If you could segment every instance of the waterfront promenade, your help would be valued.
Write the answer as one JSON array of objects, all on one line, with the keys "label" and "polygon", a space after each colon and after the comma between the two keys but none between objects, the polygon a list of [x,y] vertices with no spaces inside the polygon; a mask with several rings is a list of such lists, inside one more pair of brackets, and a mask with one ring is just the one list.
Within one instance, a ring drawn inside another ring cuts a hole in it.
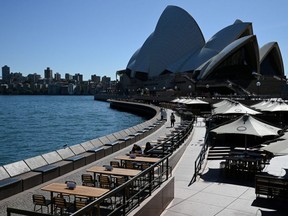
[{"label": "waterfront promenade", "polygon": [[[255,215],[286,215],[281,211],[285,210],[282,201],[276,207],[274,203],[269,203],[266,198],[256,200],[255,190],[253,186],[249,186],[241,184],[241,179],[237,182],[228,182],[223,178],[219,172],[220,160],[210,161],[206,161],[203,165],[203,171],[197,181],[190,186],[188,186],[194,173],[194,162],[198,155],[204,143],[204,139],[206,128],[203,119],[198,118],[188,143],[186,143],[187,147],[183,155],[171,174],[175,177],[175,189],[174,199],[162,214],[162,216],[175,216],[200,215],[209,216],[215,215],[219,216],[242,215],[250,216]],[[63,176],[59,177],[23,192],[8,198],[0,201],[0,215],[6,215],[6,208],[11,207],[32,210],[34,206],[32,202],[32,194],[36,193],[43,194],[48,198],[49,193],[41,191],[41,187],[53,182],[64,182],[67,180],[72,180],[77,182],[77,184],[81,184],[81,175],[88,168],[95,165],[102,165],[107,164],[116,156],[126,154],[133,146],[129,146],[108,156],[76,170]],[[164,136],[174,129],[170,127],[169,119],[160,129],[136,143],[142,146],[148,141],[155,140],[160,136]],[[176,115],[176,126],[180,123],[180,119]],[[168,110],[168,117],[172,111]],[[142,204],[138,207],[141,208]]]},{"label": "waterfront promenade", "polygon": [[[49,184],[53,182],[64,182],[68,180],[74,181],[80,185],[81,183],[81,175],[89,168],[96,165],[100,166],[108,164],[112,160],[117,156],[122,155],[127,153],[132,149],[132,145],[129,146],[107,156],[92,163],[71,172],[47,182],[32,188],[10,197],[0,201],[0,215],[2,216],[6,215],[6,208],[9,207],[22,209],[27,210],[33,210],[34,206],[32,200],[32,194],[43,194],[48,198],[50,194],[41,190],[42,187]],[[136,143],[141,146],[145,146],[146,141],[151,141],[156,140],[160,137],[170,133],[170,131],[174,130],[170,125],[170,119],[162,126],[157,130]],[[175,126],[180,125],[180,118],[176,115],[176,121]],[[167,116],[169,119],[170,113],[171,115],[171,110],[167,110]]]},{"label": "waterfront promenade", "polygon": [[[232,216],[253,216],[257,215],[268,216],[278,216],[287,215],[288,209],[286,200],[272,200],[265,197],[256,199],[254,184],[253,180],[246,182],[241,178],[232,180],[232,181],[224,177],[219,167],[221,160],[208,160],[202,165],[203,170],[197,181],[190,186],[188,186],[193,174],[194,168],[194,162],[197,157],[204,142],[204,137],[206,129],[205,124],[202,120],[198,118],[198,122],[194,127],[192,140],[186,149],[183,155],[171,174],[175,177],[175,194],[174,199],[161,215],[162,216]],[[281,160],[278,160],[278,166],[281,167]],[[270,170],[268,166],[265,170],[266,171]],[[277,163],[273,165],[277,167]]]}]

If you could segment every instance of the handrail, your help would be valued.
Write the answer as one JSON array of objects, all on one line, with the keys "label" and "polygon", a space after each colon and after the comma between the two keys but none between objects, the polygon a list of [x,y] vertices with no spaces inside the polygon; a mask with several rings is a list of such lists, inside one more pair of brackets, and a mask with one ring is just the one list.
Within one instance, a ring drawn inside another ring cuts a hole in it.
[{"label": "handrail", "polygon": [[[186,127],[177,134],[166,140],[165,142],[161,143],[163,149],[165,149],[165,144],[171,141],[172,145],[169,149],[163,150],[164,157],[160,158],[160,161],[153,164],[123,184],[117,187],[95,200],[90,203],[81,209],[71,214],[71,216],[78,216],[82,215],[96,208],[94,207],[98,205],[98,211],[100,211],[99,207],[105,200],[110,199],[115,200],[120,197],[120,202],[118,206],[113,204],[113,208],[105,215],[126,215],[138,206],[147,197],[151,195],[153,191],[157,189],[162,183],[168,180],[171,174],[171,169],[169,165],[169,158],[173,153],[185,140],[193,129],[193,121],[191,121]],[[42,215],[46,216],[47,214],[13,208],[7,208],[7,216],[11,216],[12,213],[15,213],[25,215],[38,216]],[[136,185],[138,189],[131,193],[131,188],[135,187]]]},{"label": "handrail", "polygon": [[208,133],[206,133],[205,138],[204,144],[200,151],[200,152],[194,163],[194,174],[189,184],[187,185],[189,186],[195,182],[197,177],[197,176],[199,173],[201,169],[203,162],[205,159],[206,152],[208,148],[208,144],[207,140],[208,136]]},{"label": "handrail", "polygon": [[[146,190],[148,187],[148,194],[151,195],[151,192],[157,188],[165,181],[169,179],[169,173],[167,173],[168,160],[171,154],[167,155],[158,162],[152,165],[148,168],[137,175],[120,186],[110,191],[98,199],[90,203],[83,208],[71,214],[71,216],[79,216],[84,214],[88,211],[93,209],[96,206],[98,206],[106,200],[114,197],[120,193],[123,197],[122,202],[119,207],[117,207],[111,212],[107,215],[111,215],[118,214],[122,211],[121,215],[125,215],[131,211],[135,208],[140,205],[141,200],[141,196]],[[140,184],[138,189],[136,193],[131,196],[127,193],[131,187],[135,186],[137,183]],[[155,168],[158,169],[158,177],[153,179],[151,175]],[[138,180],[144,178],[147,174],[149,181],[144,182],[144,184]],[[138,198],[138,202],[133,202],[134,198]],[[132,205],[129,204],[132,202]]]},{"label": "handrail", "polygon": [[199,174],[200,171],[204,160],[205,158],[206,152],[208,148],[208,144],[204,143],[204,144],[199,154],[194,163],[194,174],[189,184],[187,185],[189,186],[195,182],[198,174]]}]

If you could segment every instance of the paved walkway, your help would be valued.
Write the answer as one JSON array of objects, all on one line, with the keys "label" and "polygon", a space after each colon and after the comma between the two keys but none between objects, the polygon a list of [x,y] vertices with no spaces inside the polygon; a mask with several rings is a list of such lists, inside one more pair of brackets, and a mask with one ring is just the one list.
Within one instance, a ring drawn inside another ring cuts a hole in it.
[{"label": "paved walkway", "polygon": [[[245,182],[238,181],[236,182],[229,182],[220,175],[219,170],[219,160],[209,161],[205,164],[205,168],[200,178],[190,186],[188,186],[194,172],[194,162],[198,155],[204,143],[204,136],[206,131],[205,124],[200,118],[194,128],[192,139],[180,160],[173,171],[172,175],[175,176],[175,198],[161,215],[164,216],[186,216],[190,215],[201,216],[209,216],[215,215],[219,216],[242,215],[246,216],[259,215],[269,215],[274,216],[283,215],[287,215],[288,210],[284,208],[287,203],[280,202],[274,203],[270,202],[265,198],[256,201],[255,187],[245,185]],[[129,152],[132,146],[130,146],[100,160],[53,180],[8,198],[0,201],[0,216],[6,216],[6,206],[30,210],[33,209],[32,194],[37,193],[49,196],[46,192],[41,191],[41,187],[52,182],[64,182],[67,180],[73,180],[80,184],[81,175],[88,168],[94,165],[101,165],[106,164],[116,156]],[[163,136],[173,130],[170,126],[169,119],[160,129],[145,138],[138,143],[142,146],[148,141],[156,140],[158,136]],[[175,126],[180,123],[180,119],[176,115],[176,121]],[[171,111],[168,110],[167,116],[170,116]]]},{"label": "paved walkway", "polygon": [[194,134],[191,142],[187,147],[184,154],[173,171],[172,175],[175,177],[175,198],[161,215],[162,216],[212,216],[226,216],[237,215],[241,216],[268,215],[275,216],[288,214],[287,208],[284,209],[288,204],[282,201],[271,202],[266,198],[256,199],[255,190],[253,186],[253,181],[251,186],[241,180],[237,180],[234,182],[230,182],[221,175],[219,167],[220,160],[208,161],[206,162],[204,171],[199,179],[190,186],[188,186],[194,172],[194,162],[197,157],[204,142],[205,128],[204,122],[200,123],[202,119],[198,119],[198,123],[194,128]]},{"label": "paved walkway", "polygon": [[[117,156],[126,154],[132,149],[132,145],[125,148],[90,164],[73,171],[69,173],[42,184],[18,194],[2,200],[0,200],[0,216],[4,216],[8,214],[6,214],[6,208],[9,207],[28,210],[33,210],[34,206],[32,202],[32,194],[42,194],[49,198],[49,193],[41,191],[42,187],[49,184],[53,182],[64,182],[68,180],[74,181],[78,184],[81,184],[81,175],[89,168],[96,165],[103,166],[101,165],[107,164]],[[156,131],[151,134],[143,139],[137,142],[135,142],[141,146],[145,146],[145,143],[149,141],[155,140],[159,137],[170,133],[174,129],[171,126],[169,118],[172,111],[167,109],[167,117],[168,119],[163,126]],[[180,123],[180,119],[177,115],[175,125],[176,126]]]}]

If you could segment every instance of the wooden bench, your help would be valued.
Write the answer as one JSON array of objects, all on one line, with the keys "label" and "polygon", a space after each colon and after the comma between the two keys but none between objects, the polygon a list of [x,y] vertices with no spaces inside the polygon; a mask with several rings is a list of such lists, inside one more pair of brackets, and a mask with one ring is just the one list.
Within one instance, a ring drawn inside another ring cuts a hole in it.
[{"label": "wooden bench", "polygon": [[255,192],[257,197],[261,196],[259,195],[264,195],[268,197],[266,198],[288,199],[288,179],[280,178],[272,176],[260,175],[256,175],[255,178]]}]

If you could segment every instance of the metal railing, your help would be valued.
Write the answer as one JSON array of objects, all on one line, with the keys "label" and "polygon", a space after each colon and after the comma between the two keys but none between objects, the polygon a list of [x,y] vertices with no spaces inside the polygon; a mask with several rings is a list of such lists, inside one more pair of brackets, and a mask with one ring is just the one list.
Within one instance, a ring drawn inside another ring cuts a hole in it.
[{"label": "metal railing", "polygon": [[[141,172],[136,176],[127,181],[123,184],[114,188],[104,195],[86,205],[86,206],[75,212],[70,214],[72,216],[78,216],[87,214],[87,212],[93,212],[93,215],[105,215],[109,216],[116,215],[126,215],[139,206],[141,202],[151,195],[153,191],[160,187],[163,182],[167,181],[171,174],[171,168],[169,165],[169,159],[173,152],[185,142],[185,140],[191,132],[193,128],[193,121],[186,123],[178,133],[170,137],[165,141],[155,146],[150,151],[152,152],[156,149],[161,149],[160,156],[161,156],[160,160]],[[7,207],[7,216],[12,216],[12,213],[17,215],[44,216],[49,215],[47,214],[13,208]]]}]

